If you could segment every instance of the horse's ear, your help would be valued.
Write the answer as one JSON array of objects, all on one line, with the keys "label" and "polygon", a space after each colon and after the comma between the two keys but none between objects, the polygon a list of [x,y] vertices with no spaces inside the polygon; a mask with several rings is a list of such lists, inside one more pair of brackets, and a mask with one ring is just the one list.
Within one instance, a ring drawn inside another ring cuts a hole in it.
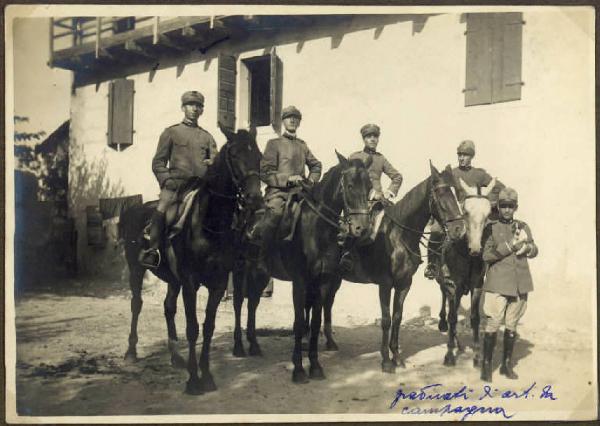
[{"label": "horse's ear", "polygon": [[433,165],[431,160],[428,161],[430,161],[430,165],[431,175],[436,177],[438,178],[441,176],[439,176],[440,174],[436,167]]},{"label": "horse's ear", "polygon": [[496,184],[496,178],[493,178],[489,184],[488,183],[487,187],[482,188],[481,192],[483,196],[487,197],[491,192],[495,186]]},{"label": "horse's ear", "polygon": [[252,139],[255,140],[256,140],[257,132],[257,130],[255,126],[253,125],[251,125],[249,129],[249,133]]},{"label": "horse's ear", "polygon": [[221,122],[218,122],[218,126],[220,130],[225,136],[228,142],[233,142],[235,138],[235,133],[230,130],[224,126]]},{"label": "horse's ear", "polygon": [[472,186],[467,185],[463,179],[459,177],[459,182],[464,191],[468,194],[466,195],[477,195],[477,191],[476,188],[470,187]]},{"label": "horse's ear", "polygon": [[338,158],[339,163],[344,167],[347,167],[349,162],[348,161],[345,157],[336,150],[335,151],[335,152]]},{"label": "horse's ear", "polygon": [[373,162],[373,157],[370,155],[369,155],[364,163],[365,167],[365,168],[369,169]]}]

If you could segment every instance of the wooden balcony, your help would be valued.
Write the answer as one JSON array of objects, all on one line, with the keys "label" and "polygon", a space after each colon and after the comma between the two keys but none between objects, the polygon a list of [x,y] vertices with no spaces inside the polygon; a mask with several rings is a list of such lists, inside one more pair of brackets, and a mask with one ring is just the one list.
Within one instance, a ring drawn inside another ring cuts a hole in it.
[{"label": "wooden balcony", "polygon": [[77,71],[92,71],[119,63],[141,60],[153,60],[166,52],[176,52],[183,53],[195,50],[202,50],[204,46],[209,46],[217,40],[226,37],[228,32],[223,23],[224,15],[218,16],[172,17],[75,17],[52,19],[50,27],[50,66]]}]

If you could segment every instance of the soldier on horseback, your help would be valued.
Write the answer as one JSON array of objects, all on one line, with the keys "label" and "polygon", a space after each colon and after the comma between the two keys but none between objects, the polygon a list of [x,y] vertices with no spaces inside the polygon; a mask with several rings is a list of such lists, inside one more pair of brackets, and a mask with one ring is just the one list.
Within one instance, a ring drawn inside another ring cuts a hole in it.
[{"label": "soldier on horseback", "polygon": [[298,187],[305,179],[305,166],[308,167],[309,174],[307,179],[310,185],[317,183],[321,177],[322,163],[313,155],[305,141],[297,137],[296,131],[300,124],[302,117],[301,112],[294,106],[287,106],[282,112],[282,119],[285,130],[284,134],[278,138],[268,140],[260,165],[260,178],[267,186],[265,193],[266,212],[264,216],[253,231],[253,239],[262,239],[261,247],[264,254],[273,247],[276,237],[276,232],[291,190]]},{"label": "soldier on horseback", "polygon": [[192,177],[203,177],[218,152],[216,143],[211,134],[198,125],[198,118],[202,115],[204,107],[204,97],[199,91],[188,91],[181,96],[181,109],[184,114],[184,118],[182,122],[167,128],[162,132],[158,144],[157,150],[152,162],[152,169],[161,187],[158,205],[152,217],[149,234],[150,240],[148,249],[141,251],[139,258],[141,264],[149,268],[157,268],[160,263],[160,255],[159,250],[165,230],[165,214],[167,210],[177,199],[177,192],[180,186]]},{"label": "soldier on horseback", "polygon": [[[368,168],[369,175],[372,185],[372,190],[369,196],[370,208],[382,208],[392,203],[390,200],[396,196],[402,183],[403,179],[402,175],[394,168],[384,155],[376,150],[378,145],[381,132],[379,126],[375,124],[366,124],[360,130],[363,140],[364,146],[363,150],[352,153],[349,159],[361,159],[365,164],[369,164]],[[353,262],[352,253],[349,240],[343,232],[339,237],[342,243],[342,255],[340,261],[340,267],[342,271],[347,271],[351,270]],[[386,174],[390,178],[391,182],[388,188],[384,192],[381,182],[381,178],[382,174]]]},{"label": "soldier on horseback", "polygon": [[[452,169],[456,183],[461,179],[468,185],[475,188],[485,187],[489,185],[492,180],[492,176],[487,173],[485,169],[473,167],[471,164],[472,160],[475,155],[475,145],[473,141],[469,140],[464,140],[458,145],[457,152],[459,166]],[[432,220],[431,227],[431,239],[428,245],[428,263],[424,274],[427,279],[435,279],[438,275],[440,266],[439,252],[444,236],[443,231],[439,224],[434,220]],[[490,200],[492,204],[492,218],[497,216],[496,201],[497,195],[504,186],[501,182],[497,181],[490,195]],[[467,195],[461,184],[456,186],[456,192],[457,198],[460,203],[464,201]]]}]

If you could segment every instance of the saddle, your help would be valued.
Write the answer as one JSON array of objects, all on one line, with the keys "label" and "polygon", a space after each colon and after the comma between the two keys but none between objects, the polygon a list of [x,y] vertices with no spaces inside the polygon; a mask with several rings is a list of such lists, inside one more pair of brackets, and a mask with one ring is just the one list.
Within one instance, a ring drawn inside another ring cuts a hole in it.
[{"label": "saddle", "polygon": [[[172,239],[181,232],[194,200],[197,195],[205,185],[205,181],[198,177],[193,177],[187,181],[178,189],[176,201],[169,207],[165,213],[165,232],[168,239]],[[150,225],[149,221],[144,229],[144,236],[148,239]],[[149,203],[154,209],[158,205],[158,201],[154,201]]]},{"label": "saddle", "polygon": [[288,194],[281,219],[277,231],[277,239],[289,242],[292,240],[301,211],[301,205],[304,201],[304,193],[302,192],[302,188],[293,188]]}]

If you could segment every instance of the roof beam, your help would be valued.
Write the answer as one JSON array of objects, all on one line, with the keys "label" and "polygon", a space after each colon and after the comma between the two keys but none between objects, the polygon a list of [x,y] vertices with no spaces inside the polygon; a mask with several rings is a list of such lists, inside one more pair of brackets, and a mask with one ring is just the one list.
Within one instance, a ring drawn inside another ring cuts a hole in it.
[{"label": "roof beam", "polygon": [[143,47],[138,43],[133,40],[128,40],[125,44],[125,50],[147,58],[154,59],[156,59],[156,55],[153,54]]},{"label": "roof beam", "polygon": [[189,49],[184,46],[180,44],[176,41],[164,34],[160,34],[158,37],[156,45],[167,47],[174,50],[181,51],[188,51]]}]

